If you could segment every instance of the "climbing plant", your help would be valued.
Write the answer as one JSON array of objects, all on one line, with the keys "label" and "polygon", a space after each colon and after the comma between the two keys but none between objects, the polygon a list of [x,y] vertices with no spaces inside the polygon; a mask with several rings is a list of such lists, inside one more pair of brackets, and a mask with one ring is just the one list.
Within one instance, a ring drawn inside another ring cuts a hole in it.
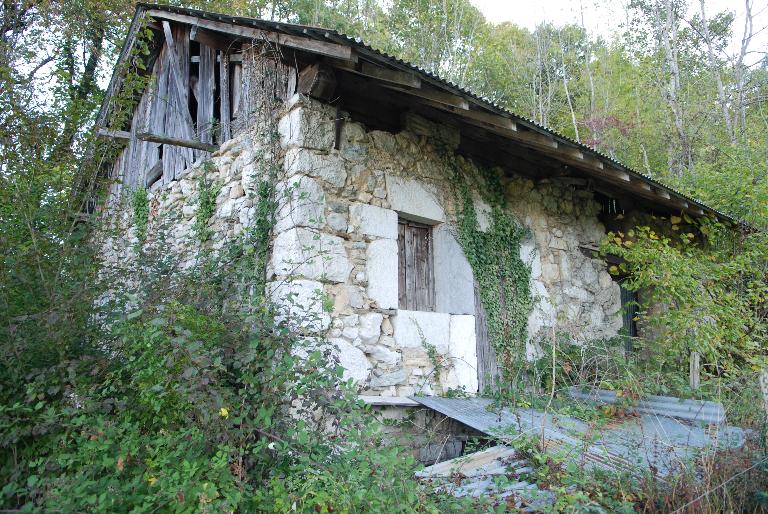
[{"label": "climbing plant", "polygon": [[133,214],[133,221],[136,228],[136,234],[140,245],[144,243],[146,239],[149,216],[149,200],[147,190],[144,188],[137,188],[132,194],[131,203]]},{"label": "climbing plant", "polygon": [[195,234],[200,242],[206,241],[210,235],[207,226],[208,221],[214,213],[216,208],[216,199],[222,186],[209,182],[205,177],[216,169],[210,161],[205,161],[202,166],[204,172],[198,180],[198,195],[197,199],[198,207],[194,228]]},{"label": "climbing plant", "polygon": [[479,294],[485,310],[489,338],[506,375],[511,376],[521,369],[525,359],[525,346],[527,338],[527,321],[533,305],[529,283],[531,271],[529,265],[523,261],[520,255],[521,241],[530,234],[528,229],[523,226],[505,209],[506,203],[498,173],[489,169],[481,169],[482,179],[486,185],[478,189],[483,191],[483,199],[491,208],[488,230],[481,230],[468,182],[468,178],[457,160],[452,159],[450,168],[453,172],[452,182],[458,208],[458,239],[470,264],[479,287]]}]

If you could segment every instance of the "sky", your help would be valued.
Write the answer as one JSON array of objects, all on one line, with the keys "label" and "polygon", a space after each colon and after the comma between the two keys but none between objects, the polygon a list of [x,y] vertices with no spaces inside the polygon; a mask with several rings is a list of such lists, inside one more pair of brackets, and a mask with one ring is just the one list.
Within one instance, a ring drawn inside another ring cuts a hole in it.
[{"label": "sky", "polygon": [[[533,30],[537,24],[548,21],[558,26],[570,23],[580,23],[583,11],[584,24],[589,32],[609,38],[613,32],[620,29],[625,20],[625,6],[629,0],[469,0],[481,11],[488,21],[495,23],[509,21]],[[753,0],[753,38],[749,48],[756,53],[751,55],[747,62],[757,62],[768,49],[768,0]],[[742,36],[745,9],[744,0],[706,0],[706,12],[708,17],[723,11],[731,11],[736,13],[735,32],[732,42],[727,52],[731,54],[738,52]],[[691,19],[700,9],[699,0],[688,0],[689,9],[686,18]]]}]

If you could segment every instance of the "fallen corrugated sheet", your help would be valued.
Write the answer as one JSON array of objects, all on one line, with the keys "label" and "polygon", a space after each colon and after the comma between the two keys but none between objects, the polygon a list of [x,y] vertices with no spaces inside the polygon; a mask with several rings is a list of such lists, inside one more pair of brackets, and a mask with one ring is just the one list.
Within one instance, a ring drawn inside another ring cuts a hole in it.
[{"label": "fallen corrugated sheet", "polygon": [[512,447],[500,445],[492,447],[472,454],[436,464],[416,473],[417,478],[432,485],[437,492],[447,493],[459,498],[464,497],[483,498],[493,505],[503,504],[524,510],[540,510],[547,506],[551,506],[555,499],[553,492],[540,490],[537,486],[521,478],[531,471],[527,461],[520,458],[517,451]]},{"label": "fallen corrugated sheet", "polygon": [[521,434],[538,438],[543,436],[548,450],[585,466],[630,473],[637,475],[649,470],[661,478],[689,462],[702,452],[725,448],[738,448],[744,444],[745,434],[740,428],[721,425],[702,426],[701,421],[694,424],[665,415],[643,413],[600,428],[571,417],[528,409],[499,407],[492,400],[481,398],[467,398],[411,397],[417,402],[512,446],[521,439]]}]

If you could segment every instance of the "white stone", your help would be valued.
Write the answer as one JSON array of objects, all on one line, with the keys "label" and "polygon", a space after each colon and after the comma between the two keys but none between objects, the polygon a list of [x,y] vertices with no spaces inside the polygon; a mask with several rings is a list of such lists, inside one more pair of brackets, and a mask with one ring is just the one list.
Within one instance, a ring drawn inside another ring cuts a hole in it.
[{"label": "white stone", "polygon": [[474,208],[479,230],[483,232],[487,232],[491,225],[492,211],[491,207],[486,202],[476,197],[473,201]]},{"label": "white stone", "polygon": [[381,334],[381,325],[384,317],[380,313],[372,312],[360,316],[359,320],[360,324],[359,336],[364,343],[370,343],[378,340],[378,339]]},{"label": "white stone", "polygon": [[444,389],[463,389],[469,393],[476,393],[478,389],[477,365],[478,365],[475,329],[475,317],[471,315],[458,315],[450,317],[450,326],[449,345],[447,355],[452,366],[442,378],[441,384]]},{"label": "white stone", "polygon": [[433,231],[435,304],[437,312],[444,312],[454,314],[471,314],[475,312],[474,282],[472,269],[453,233],[452,227],[447,224],[440,224]]},{"label": "white stone", "polygon": [[397,239],[398,235],[398,217],[396,212],[392,210],[361,203],[352,203],[349,209],[350,214],[348,231],[360,234],[376,237],[393,239]]},{"label": "white stone", "polygon": [[380,309],[396,309],[398,305],[398,250],[397,241],[392,239],[379,239],[368,243],[366,267],[368,282],[367,292],[370,299],[376,303]]},{"label": "white stone", "polygon": [[586,301],[590,299],[591,295],[585,290],[579,287],[574,286],[570,286],[564,290],[564,293],[571,298],[573,298],[582,301]]},{"label": "white stone", "polygon": [[280,143],[283,148],[301,147],[322,150],[329,150],[333,147],[335,138],[335,123],[332,116],[328,116],[324,110],[301,106],[292,110],[278,121],[278,128]]},{"label": "white stone", "polygon": [[333,282],[345,282],[351,270],[350,264],[341,237],[318,233],[305,228],[294,228],[281,233],[275,238],[273,246],[272,265],[274,272],[280,275],[297,276],[318,280]]},{"label": "white stone", "polygon": [[343,337],[349,340],[354,340],[358,338],[360,328],[356,326],[350,326],[344,328],[342,332]]},{"label": "white stone", "polygon": [[299,174],[302,174],[321,179],[336,187],[343,187],[346,181],[347,175],[343,160],[337,153],[333,152],[329,154],[320,153],[312,150],[300,148],[294,148],[287,151],[284,161],[284,169],[288,177]]},{"label": "white stone", "polygon": [[395,351],[393,351],[383,346],[373,345],[365,349],[367,354],[371,356],[372,359],[386,366],[393,366],[399,364],[401,360],[401,354]]},{"label": "white stone", "polygon": [[351,379],[356,383],[363,383],[368,379],[372,366],[363,352],[343,339],[332,339],[328,341],[334,345],[333,353],[338,358],[340,366],[344,368],[342,379],[345,381]]},{"label": "white stone", "polygon": [[372,378],[369,384],[370,388],[387,387],[404,383],[407,379],[407,373],[405,369],[400,369],[393,372],[383,374],[380,376]]},{"label": "white stone", "polygon": [[542,271],[541,261],[538,250],[537,250],[534,238],[527,238],[521,242],[520,249],[520,258],[526,265],[530,266],[532,279],[537,279],[541,277]]},{"label": "white stone", "polygon": [[437,194],[434,188],[417,181],[387,174],[386,179],[390,205],[393,210],[407,215],[418,221],[428,222],[439,222],[445,220],[445,213],[438,200]]},{"label": "white stone", "polygon": [[348,285],[346,289],[349,305],[354,308],[362,308],[364,304],[363,294],[360,288],[356,286]]},{"label": "white stone", "polygon": [[336,231],[341,232],[346,232],[348,227],[347,217],[343,214],[334,212],[331,212],[326,218],[327,223],[330,228]]},{"label": "white stone", "polygon": [[397,346],[401,348],[424,348],[425,343],[436,347],[439,353],[445,354],[449,346],[450,324],[450,315],[445,313],[399,310],[396,315],[392,317],[394,328],[394,336]]},{"label": "white stone", "polygon": [[276,222],[273,230],[277,233],[297,227],[321,228],[325,223],[325,196],[323,190],[317,182],[311,178],[303,176],[299,176],[280,182],[276,187],[276,200],[278,205],[275,216]]},{"label": "white stone", "polygon": [[605,271],[601,271],[599,274],[599,284],[602,289],[609,289],[613,282],[611,275]]},{"label": "white stone", "polygon": [[320,282],[308,280],[294,280],[289,282],[283,281],[267,283],[268,296],[278,309],[277,320],[286,322],[292,329],[305,329],[318,332],[327,329],[330,324],[330,315],[323,310],[323,288]]}]

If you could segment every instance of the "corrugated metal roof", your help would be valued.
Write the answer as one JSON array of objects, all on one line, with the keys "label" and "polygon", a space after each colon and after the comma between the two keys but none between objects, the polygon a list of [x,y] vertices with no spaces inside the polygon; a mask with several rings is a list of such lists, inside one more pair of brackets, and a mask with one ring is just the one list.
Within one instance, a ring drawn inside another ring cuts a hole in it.
[{"label": "corrugated metal roof", "polygon": [[577,141],[557,131],[542,125],[533,120],[512,112],[500,105],[457,84],[442,78],[432,71],[420,67],[374,48],[360,38],[347,35],[331,29],[220,14],[195,9],[148,3],[138,3],[137,10],[155,9],[164,11],[266,30],[277,31],[292,35],[309,37],[321,41],[334,42],[350,46],[366,57],[387,65],[416,73],[421,79],[435,86],[472,99],[481,106],[497,114],[507,117],[531,130],[550,136],[561,142],[577,148],[581,151],[611,163],[616,167],[630,175],[640,179],[677,196],[704,210],[737,224],[746,226],[746,223],[707,205],[645,174],[631,168],[611,157],[591,147]]}]

